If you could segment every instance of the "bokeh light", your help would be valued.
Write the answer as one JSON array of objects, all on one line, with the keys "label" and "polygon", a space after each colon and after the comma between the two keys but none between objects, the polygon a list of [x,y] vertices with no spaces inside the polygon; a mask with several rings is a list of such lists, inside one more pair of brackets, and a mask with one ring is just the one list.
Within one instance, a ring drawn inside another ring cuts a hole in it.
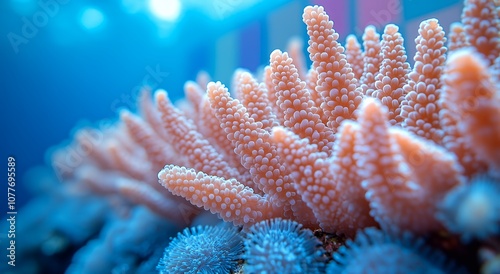
[{"label": "bokeh light", "polygon": [[93,30],[97,29],[102,26],[105,20],[105,17],[103,13],[99,10],[95,8],[86,8],[83,12],[80,19],[82,25],[85,29],[89,30]]},{"label": "bokeh light", "polygon": [[181,4],[179,0],[149,0],[149,10],[156,18],[160,20],[173,22],[176,21],[179,16],[181,9]]}]

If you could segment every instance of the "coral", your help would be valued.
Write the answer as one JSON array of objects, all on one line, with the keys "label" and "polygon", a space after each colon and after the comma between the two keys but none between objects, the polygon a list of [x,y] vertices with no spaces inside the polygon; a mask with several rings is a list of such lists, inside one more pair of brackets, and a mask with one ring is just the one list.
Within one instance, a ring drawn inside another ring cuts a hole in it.
[{"label": "coral", "polygon": [[322,119],[335,133],[343,120],[349,120],[354,118],[354,113],[362,99],[361,93],[357,88],[358,84],[351,67],[344,53],[344,48],[337,40],[339,36],[333,28],[333,22],[329,20],[329,17],[321,6],[309,6],[304,9],[303,20],[307,27],[307,32],[310,38],[308,50],[310,58],[312,62],[312,67],[317,71],[318,77],[316,85],[316,92],[323,98],[323,102],[317,107],[321,107],[323,115]]},{"label": "coral", "polygon": [[[101,231],[100,237],[90,241],[79,250],[75,255],[66,273],[109,273],[126,271],[131,272],[138,268],[145,268],[141,264],[163,248],[163,243],[177,231],[177,226],[146,208],[142,206],[139,206],[134,208],[130,216],[126,216],[113,222],[109,222]],[[149,266],[148,272],[154,271],[154,267]]]},{"label": "coral", "polygon": [[[438,202],[454,187],[464,183],[464,174],[468,177],[485,169],[483,162],[488,162],[490,172],[497,170],[496,135],[495,117],[499,108],[494,100],[486,101],[490,111],[472,120],[470,125],[490,130],[491,134],[483,135],[479,129],[465,137],[465,129],[458,122],[463,116],[457,103],[467,100],[450,92],[461,82],[449,80],[464,72],[459,68],[466,65],[466,60],[458,60],[456,56],[466,56],[457,49],[445,64],[446,41],[443,30],[435,18],[422,22],[416,44],[415,66],[412,70],[407,62],[402,36],[395,25],[386,26],[381,42],[372,27],[366,28],[364,44],[369,51],[361,85],[354,74],[331,22],[322,7],[305,7],[303,18],[310,36],[309,49],[312,66],[309,74],[317,76],[301,80],[298,68],[288,54],[277,50],[272,53],[264,75],[264,83],[259,85],[248,73],[237,73],[234,82],[237,98],[232,97],[225,86],[218,82],[208,84],[207,95],[212,113],[218,120],[243,168],[237,167],[240,174],[230,175],[226,172],[213,173],[211,168],[184,169],[169,165],[159,175],[160,182],[176,195],[181,195],[193,203],[220,214],[223,219],[247,228],[256,222],[275,217],[283,217],[298,220],[307,227],[320,227],[326,231],[353,236],[357,229],[378,224],[384,228],[394,227],[420,234],[440,230],[442,225],[435,217]],[[490,78],[485,66],[477,65],[474,73],[460,78],[473,84]],[[493,85],[489,84],[479,96],[493,98]],[[477,146],[462,146],[473,141],[482,143]],[[166,97],[157,95],[158,105]],[[378,58],[373,52],[378,49],[382,50]],[[227,200],[219,193],[227,193]],[[380,70],[373,68],[380,63]],[[467,139],[476,136],[483,139]]]},{"label": "coral", "polygon": [[[14,270],[7,264],[1,264],[0,273],[39,273],[43,272],[56,273],[64,273],[75,250],[97,235],[112,214],[110,208],[114,207],[110,201],[82,191],[72,184],[60,184],[52,170],[46,167],[35,167],[26,174],[27,184],[32,192],[39,195],[20,210],[16,216],[16,226],[15,231],[17,239],[8,238],[7,233],[0,235],[0,241],[5,244],[11,240],[16,240],[16,256],[24,262],[16,265]],[[4,231],[9,231],[9,222],[3,222],[0,227]],[[18,237],[25,234],[27,237]]]},{"label": "coral", "polygon": [[201,172],[197,172],[193,169],[168,165],[159,174],[159,180],[175,194],[185,197],[196,206],[202,207],[213,212],[224,212],[221,216],[224,220],[233,222],[237,225],[252,223],[272,217],[268,214],[273,211],[270,209],[271,205],[265,198],[255,193],[249,188],[245,186],[233,179],[226,179],[219,177],[208,175]]},{"label": "coral", "polygon": [[353,70],[354,76],[356,79],[360,79],[363,73],[364,65],[363,58],[364,60],[364,55],[362,51],[361,46],[358,41],[355,35],[349,35],[346,39],[346,54],[347,62],[351,65]]},{"label": "coral", "polygon": [[403,44],[404,40],[402,36],[399,32],[399,27],[393,24],[390,24],[385,27],[381,43],[381,54],[382,60],[380,66],[379,71],[375,77],[375,87],[372,93],[370,92],[372,97],[378,98],[389,110],[389,120],[392,125],[400,124],[402,122],[402,118],[400,114],[401,110],[401,104],[405,96],[403,88],[408,82],[408,75],[410,68],[407,58],[405,49]]},{"label": "coral", "polygon": [[245,257],[244,273],[321,273],[324,268],[324,264],[323,251],[321,247],[321,243],[314,237],[312,231],[302,228],[302,225],[294,221],[277,218],[260,222],[253,225],[250,229],[244,242],[245,246]]},{"label": "coral", "polygon": [[464,29],[467,34],[467,40],[487,61],[488,65],[491,65],[500,54],[500,23],[498,11],[498,3],[488,0],[465,0],[464,3],[465,4],[462,15],[462,22],[464,26]]},{"label": "coral", "polygon": [[437,214],[438,218],[444,223],[448,230],[454,233],[459,234],[463,241],[467,242],[473,239],[480,240],[484,240],[495,235],[500,234],[500,200],[497,198],[500,197],[500,182],[494,180],[486,175],[481,175],[474,177],[469,183],[457,187],[451,190],[444,198],[440,204],[440,208]]},{"label": "coral", "polygon": [[487,163],[490,172],[497,173],[500,171],[500,126],[500,96],[497,89],[498,87],[493,78],[484,59],[472,49],[468,48],[456,51],[448,58],[443,79],[446,88],[444,91],[442,100],[446,102],[446,110],[458,120],[457,129],[458,133],[465,143],[469,144],[470,153],[474,155],[479,162]]},{"label": "coral", "polygon": [[[361,48],[353,36],[348,37],[346,48],[341,45],[330,18],[321,6],[305,7],[302,19],[307,29],[309,58],[313,65],[308,69],[298,41],[294,39],[287,52],[274,50],[261,76],[237,69],[229,89],[221,82],[212,82],[205,73],[185,85],[186,100],[173,104],[164,90],[142,92],[138,100],[138,114],[123,110],[118,121],[79,129],[71,142],[52,151],[52,164],[64,185],[55,192],[58,200],[42,208],[42,214],[60,222],[63,217],[80,212],[81,206],[90,201],[96,208],[87,208],[90,215],[75,222],[95,233],[75,233],[71,225],[66,227],[47,222],[22,254],[27,254],[42,245],[60,251],[71,244],[81,248],[74,257],[72,269],[106,270],[147,269],[159,255],[156,245],[142,254],[119,253],[101,242],[117,243],[116,230],[138,229],[138,207],[147,206],[148,223],[159,224],[162,218],[180,228],[192,225],[202,208],[248,233],[246,269],[255,272],[267,263],[276,262],[272,267],[319,270],[317,250],[309,228],[328,239],[356,238],[336,254],[330,269],[352,268],[362,272],[364,267],[378,267],[373,270],[388,271],[399,262],[410,270],[416,265],[438,272],[448,270],[446,264],[427,263],[428,248],[423,247],[422,238],[433,240],[432,246],[450,251],[458,245],[454,259],[459,260],[463,249],[473,271],[480,268],[478,249],[490,248],[496,257],[500,249],[487,241],[498,236],[498,208],[493,195],[498,189],[500,174],[500,103],[499,10],[498,1],[466,0],[461,22],[453,25],[447,38],[436,19],[426,20],[420,24],[413,67],[408,63],[402,35],[396,25],[387,25],[380,36],[372,25],[365,29]],[[184,231],[168,247],[160,265],[165,271],[195,269],[197,263],[222,260],[224,271],[235,270],[241,249],[235,227],[226,233],[220,228],[193,228]],[[261,258],[262,247],[254,245],[261,238],[276,249],[276,261]],[[144,229],[153,235],[130,235],[126,240],[152,242],[157,232]],[[486,184],[469,182],[479,174],[487,174],[493,182]],[[47,213],[68,201],[72,204],[57,214]],[[287,254],[301,259],[290,261],[279,249],[296,247]],[[277,236],[289,245],[281,247],[267,239]],[[230,244],[224,254],[210,250],[210,243],[218,248]],[[458,237],[475,240],[477,247],[458,241]],[[116,248],[123,251],[131,250],[120,240]],[[42,217],[31,220],[28,226],[37,226]],[[64,236],[53,236],[55,230],[63,231]],[[339,241],[326,244],[337,247],[343,243]],[[189,244],[196,248],[190,251],[182,250]],[[294,243],[283,237],[299,237]],[[312,261],[299,266],[303,259]]]},{"label": "coral", "polygon": [[181,232],[170,242],[156,269],[161,273],[228,273],[235,270],[243,250],[243,245],[241,237],[239,233],[235,227],[227,228],[220,226],[198,226],[185,229]]},{"label": "coral", "polygon": [[364,49],[363,64],[363,71],[362,75],[360,79],[361,87],[364,95],[371,96],[374,89],[375,77],[380,69],[380,65],[383,59],[380,53],[381,48],[380,39],[380,35],[376,31],[375,26],[369,25],[371,26],[366,27],[363,36],[363,45]]},{"label": "coral", "polygon": [[284,113],[284,120],[283,125],[291,130],[301,138],[307,138],[311,144],[317,144],[319,151],[330,152],[335,138],[333,131],[327,127],[321,120],[317,107],[311,97],[310,93],[306,88],[306,83],[300,79],[292,60],[287,53],[283,53],[276,49],[271,55],[270,62],[271,72],[271,76],[276,94],[277,101],[280,111]]},{"label": "coral", "polygon": [[456,22],[451,24],[449,33],[448,34],[448,50],[451,51],[470,46],[467,40],[467,36],[464,30],[463,26],[460,22]]},{"label": "coral", "polygon": [[461,273],[465,271],[448,263],[444,254],[427,247],[423,241],[407,233],[403,235],[397,235],[393,233],[388,233],[372,228],[368,228],[358,232],[355,240],[348,240],[334,255],[334,259],[327,267],[327,273],[425,273]]},{"label": "coral", "polygon": [[415,41],[417,45],[417,52],[414,58],[415,63],[412,71],[409,75],[409,82],[404,87],[406,96],[404,100],[401,115],[403,118],[403,126],[406,130],[439,144],[443,136],[439,119],[439,108],[437,104],[440,97],[442,85],[440,81],[445,61],[445,57],[446,49],[445,44],[446,40],[444,32],[436,19],[430,19],[420,23],[419,34]]},{"label": "coral", "polygon": [[[151,103],[149,90],[144,89],[139,98],[139,105],[143,115],[139,116],[125,110],[120,113],[120,122],[113,124],[102,124],[96,128],[86,127],[78,130],[75,134],[74,141],[68,145],[55,149],[52,154],[52,163],[56,172],[62,179],[72,182],[74,188],[83,193],[92,193],[110,199],[120,200],[124,206],[123,210],[127,211],[135,204],[146,204],[154,212],[180,224],[187,224],[198,210],[182,199],[177,198],[162,188],[157,182],[156,176],[151,176],[164,166],[164,161],[170,162],[180,165],[185,165],[189,159],[183,155],[178,155],[172,151],[171,146],[164,138],[167,134],[161,123],[159,113],[150,108]],[[131,202],[133,205],[125,205]]]},{"label": "coral", "polygon": [[[335,144],[335,153],[330,157],[319,151],[316,146],[308,144],[307,140],[301,139],[295,134],[284,128],[278,127],[273,130],[272,138],[276,142],[278,152],[292,171],[291,175],[299,184],[295,185],[296,189],[302,193],[302,198],[311,209],[324,230],[352,235],[358,227],[370,226],[375,224],[372,218],[368,215],[369,209],[368,204],[364,197],[365,193],[361,186],[361,179],[357,174],[357,169],[354,158],[354,144],[357,125],[345,122],[341,127],[339,133],[340,137]],[[349,212],[349,217],[345,216],[346,212]]]},{"label": "coral", "polygon": [[387,111],[381,104],[372,98],[366,98],[362,104],[358,121],[360,126],[357,135],[358,144],[355,148],[359,173],[363,180],[361,184],[366,191],[366,196],[371,206],[371,214],[383,228],[395,227],[419,233],[438,230],[440,225],[434,217],[438,202],[449,190],[463,182],[459,167],[452,154],[429,141],[417,138],[413,135],[400,129],[390,127]]}]

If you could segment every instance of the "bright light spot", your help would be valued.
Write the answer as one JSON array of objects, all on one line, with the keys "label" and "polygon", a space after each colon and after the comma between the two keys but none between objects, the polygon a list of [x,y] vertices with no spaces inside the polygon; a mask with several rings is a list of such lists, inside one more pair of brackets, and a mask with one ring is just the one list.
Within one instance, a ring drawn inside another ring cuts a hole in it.
[{"label": "bright light spot", "polygon": [[178,0],[149,0],[149,8],[151,13],[156,17],[161,20],[168,21],[175,21],[178,17],[180,13],[181,5],[180,1]]},{"label": "bright light spot", "polygon": [[103,13],[99,10],[94,8],[86,8],[81,17],[81,23],[84,28],[90,30],[95,29],[102,25],[104,21],[104,17]]}]

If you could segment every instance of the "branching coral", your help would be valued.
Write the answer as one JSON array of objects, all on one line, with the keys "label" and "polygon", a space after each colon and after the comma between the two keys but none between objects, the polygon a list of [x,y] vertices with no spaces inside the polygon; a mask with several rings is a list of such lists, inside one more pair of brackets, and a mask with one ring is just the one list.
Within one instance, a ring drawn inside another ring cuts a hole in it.
[{"label": "branching coral", "polygon": [[[408,268],[417,263],[435,269],[415,253],[424,249],[402,248],[399,241],[384,236],[387,231],[412,232],[416,237],[440,235],[447,231],[486,238],[476,230],[457,229],[450,209],[458,196],[465,196],[463,189],[476,188],[468,182],[476,175],[485,173],[497,179],[500,175],[500,102],[499,12],[498,1],[466,0],[461,23],[453,25],[448,39],[436,18],[427,20],[420,24],[413,69],[408,62],[402,36],[395,24],[387,25],[380,37],[373,26],[366,27],[363,37],[363,51],[353,36],[348,37],[346,48],[341,45],[328,15],[321,6],[306,7],[302,18],[309,36],[308,49],[311,66],[308,71],[296,40],[290,47],[290,53],[274,50],[262,77],[239,69],[235,74],[230,90],[220,82],[209,82],[206,76],[185,85],[186,101],[181,105],[174,105],[163,90],[156,91],[153,101],[148,90],[139,97],[139,114],[123,111],[118,122],[97,129],[82,129],[76,134],[73,142],[53,154],[54,166],[75,191],[99,195],[118,204],[124,217],[136,204],[142,204],[159,215],[183,226],[190,224],[201,207],[248,231],[255,231],[274,218],[289,219],[291,223],[341,236],[358,238],[336,256],[337,262],[346,265],[349,257],[365,251],[379,259],[379,249],[373,249],[372,242],[383,243],[386,253],[396,256],[384,262],[405,261]],[[497,219],[484,217],[487,235],[498,236]],[[303,233],[294,225],[288,225],[294,233]],[[471,203],[465,206],[468,211],[477,204]],[[383,230],[361,230],[373,226]],[[247,255],[248,267],[254,256]],[[161,264],[166,267],[170,262],[166,258]],[[84,151],[77,159],[74,151]],[[371,261],[355,267],[369,266]]]},{"label": "branching coral", "polygon": [[312,62],[312,67],[316,70],[318,77],[316,84],[316,92],[321,96],[322,100],[321,107],[323,115],[323,122],[336,132],[342,121],[354,118],[354,113],[361,102],[361,91],[357,89],[358,84],[351,67],[344,53],[344,48],[337,40],[339,36],[333,28],[333,23],[321,6],[312,6],[304,8],[303,20],[307,27],[307,32],[310,38],[308,50],[310,58]]},{"label": "branching coral", "polygon": [[409,75],[410,81],[404,86],[406,95],[404,100],[401,115],[403,119],[403,127],[413,133],[440,144],[442,137],[442,133],[439,118],[439,110],[438,101],[440,98],[442,84],[440,80],[444,66],[446,49],[444,45],[446,41],[445,35],[443,30],[436,19],[431,19],[420,23],[419,34],[415,41],[417,45],[417,52],[414,58],[415,62],[413,70]]},{"label": "branching coral", "polygon": [[476,53],[470,49],[465,49],[457,51],[449,57],[445,75],[443,79],[446,86],[443,101],[445,101],[447,106],[446,110],[450,115],[454,115],[458,122],[456,126],[458,133],[465,143],[469,144],[469,152],[480,162],[487,163],[488,167],[492,173],[498,173],[500,170],[500,126],[500,97],[497,84],[489,71],[485,61]]},{"label": "branching coral", "polygon": [[410,68],[408,63],[405,49],[403,44],[404,40],[399,30],[399,26],[392,24],[386,26],[382,36],[381,47],[381,54],[382,60],[380,66],[379,71],[375,77],[375,87],[371,95],[374,97],[379,99],[389,110],[389,120],[392,125],[396,125],[402,123],[401,110],[401,105],[405,95],[403,88],[408,82],[408,75]]},{"label": "branching coral", "polygon": [[[465,65],[467,61],[452,56],[445,65],[446,39],[438,20],[432,19],[422,22],[416,43],[417,51],[413,70],[407,62],[402,37],[396,25],[388,25],[380,42],[373,28],[367,28],[365,33],[366,61],[360,82],[354,74],[329,18],[321,7],[306,7],[303,18],[310,36],[309,49],[314,78],[301,79],[299,72],[289,55],[278,50],[272,53],[264,78],[265,82],[260,85],[247,74],[238,72],[235,82],[238,98],[233,98],[221,83],[208,84],[207,93],[213,114],[218,120],[236,154],[241,160],[243,174],[230,176],[219,174],[217,178],[200,168],[191,171],[168,166],[160,174],[160,182],[175,194],[183,196],[195,204],[220,214],[223,219],[248,226],[263,219],[274,217],[284,217],[299,220],[308,227],[320,227],[324,230],[341,234],[353,235],[357,229],[377,224],[385,228],[393,226],[418,233],[425,233],[439,230],[442,226],[435,218],[437,203],[452,188],[464,183],[463,175],[470,176],[485,169],[483,162],[487,162],[491,172],[497,169],[497,144],[495,120],[499,108],[494,98],[489,104],[488,111],[469,124],[490,130],[491,134],[486,135],[475,129],[483,145],[473,148],[460,144],[471,143],[464,131],[457,122],[464,113],[448,96],[459,82],[446,80],[467,73],[457,68]],[[490,81],[479,96],[495,98],[492,81],[485,66],[477,65],[474,70],[477,74],[464,75],[461,80],[471,79],[471,83]],[[233,193],[227,201],[235,200],[232,209],[217,193]],[[190,181],[189,172],[199,172],[196,177],[206,183],[198,187],[198,183]],[[247,94],[262,94],[259,101],[251,101]],[[356,43],[350,38],[349,55],[356,49]],[[479,161],[470,161],[464,154],[474,155]],[[195,192],[203,187],[206,198]],[[453,56],[465,56],[458,51]],[[459,96],[456,102],[467,100]],[[365,103],[358,108],[364,96]],[[381,52],[379,56],[375,54],[378,48]]]},{"label": "branching coral", "polygon": [[371,98],[364,101],[359,119],[360,129],[357,135],[359,142],[355,148],[358,156],[358,168],[363,179],[362,186],[366,189],[367,198],[370,202],[372,216],[385,228],[397,227],[407,230],[422,233],[439,229],[439,224],[433,216],[436,210],[436,204],[443,195],[452,188],[462,182],[458,167],[452,154],[426,140],[419,139],[405,131],[395,128],[390,128],[387,114],[379,103]]}]

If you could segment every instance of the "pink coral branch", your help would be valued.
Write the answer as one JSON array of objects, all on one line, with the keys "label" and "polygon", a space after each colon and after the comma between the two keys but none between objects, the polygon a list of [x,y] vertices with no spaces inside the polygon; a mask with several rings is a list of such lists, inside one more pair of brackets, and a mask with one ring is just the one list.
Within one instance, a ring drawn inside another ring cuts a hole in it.
[{"label": "pink coral branch", "polygon": [[297,70],[294,65],[292,60],[287,53],[283,53],[276,49],[271,55],[271,65],[272,73],[271,77],[278,97],[278,104],[281,110],[284,114],[284,126],[291,129],[295,133],[302,138],[306,138],[313,144],[317,144],[320,151],[330,152],[334,141],[335,136],[332,130],[327,127],[321,120],[314,102],[309,92],[306,88],[306,83],[300,80]]},{"label": "pink coral branch", "polygon": [[413,70],[409,75],[409,82],[404,87],[406,95],[402,105],[401,117],[403,118],[403,127],[410,132],[440,144],[443,136],[439,119],[439,113],[442,107],[437,103],[440,98],[442,85],[440,80],[444,66],[446,49],[445,44],[446,40],[444,32],[436,19],[430,19],[420,23],[419,36],[415,39],[417,52],[414,58],[415,62]]},{"label": "pink coral branch", "polygon": [[378,73],[382,62],[382,56],[380,53],[381,49],[380,36],[376,31],[374,26],[371,25],[366,27],[362,38],[363,38],[364,53],[363,60],[363,73],[360,79],[360,83],[366,86],[363,89],[363,93],[369,97],[373,91],[375,87],[375,77]]},{"label": "pink coral branch", "polygon": [[419,233],[435,231],[441,227],[435,216],[437,208],[436,204],[451,188],[462,183],[462,179],[455,158],[449,153],[432,143],[420,139],[405,131],[390,128],[386,112],[379,103],[372,99],[367,99],[362,107],[359,119],[360,126],[358,146],[356,148],[359,155],[358,165],[364,180],[362,185],[367,191],[367,196],[372,209],[371,213],[384,229],[395,227]]},{"label": "pink coral branch", "polygon": [[351,65],[354,76],[356,79],[360,79],[363,73],[364,64],[363,59],[364,59],[364,55],[362,51],[361,50],[361,46],[358,41],[355,35],[348,35],[346,39],[346,47],[345,45],[346,53],[346,57],[349,64]]},{"label": "pink coral branch", "polygon": [[313,62],[313,68],[317,69],[318,79],[316,89],[323,99],[321,107],[325,116],[322,120],[327,121],[327,125],[335,132],[343,120],[349,120],[354,119],[355,112],[362,99],[360,91],[356,89],[357,85],[357,81],[344,53],[344,48],[337,41],[338,35],[333,28],[333,23],[325,12],[323,7],[319,6],[309,6],[304,9],[303,20],[307,27],[307,31],[310,38],[308,50],[310,54],[310,58]]},{"label": "pink coral branch", "polygon": [[175,148],[178,149],[179,153],[187,156],[190,165],[197,170],[213,175],[230,178],[240,178],[240,175],[237,170],[231,167],[216,150],[196,129],[192,122],[188,120],[177,110],[174,107],[168,99],[166,92],[161,91],[156,93],[156,101],[158,106],[158,110],[162,113],[162,121],[172,144],[176,144]]},{"label": "pink coral branch", "polygon": [[[262,123],[256,122],[250,117],[241,103],[235,99],[231,98],[226,88],[219,82],[208,84],[208,95],[213,109],[222,126],[232,143],[236,153],[241,156],[243,166],[249,170],[252,175],[254,182],[262,191],[270,196],[270,201],[277,207],[283,211],[283,216],[290,218],[297,214],[301,214],[302,211],[308,211],[307,207],[303,206],[303,202],[299,198],[293,187],[293,183],[285,168],[280,162],[275,148],[269,141],[269,133],[262,128]],[[292,213],[292,206],[296,209]]]},{"label": "pink coral branch", "polygon": [[500,19],[498,13],[498,7],[496,7],[494,1],[488,0],[464,0],[465,4],[462,15],[462,23],[467,34],[468,43],[476,49],[487,61],[488,66],[492,65],[497,57],[500,55]]},{"label": "pink coral branch", "polygon": [[469,147],[479,159],[487,164],[492,172],[500,170],[500,127],[500,97],[497,91],[497,85],[490,74],[486,63],[481,56],[469,49],[464,49],[454,52],[447,61],[446,72],[444,79],[444,85],[446,85],[443,101],[446,101],[449,106],[449,111],[455,114],[457,118],[460,122],[456,124],[461,135],[465,137],[465,142],[475,145]]},{"label": "pink coral branch", "polygon": [[457,22],[456,22],[452,24],[451,23],[450,30],[448,37],[448,49],[450,52],[459,49],[470,46],[468,41],[467,40],[467,36],[465,32],[464,27],[461,23]]},{"label": "pink coral branch", "polygon": [[403,88],[408,81],[408,74],[410,70],[404,46],[404,40],[402,36],[399,32],[399,27],[393,24],[390,24],[385,27],[382,37],[381,48],[382,61],[379,72],[376,76],[375,81],[375,89],[372,94],[373,98],[377,98],[388,108],[389,120],[392,125],[397,125],[401,123],[403,119],[400,115],[401,109],[401,104],[405,96]]},{"label": "pink coral branch", "polygon": [[259,221],[274,217],[272,206],[267,199],[255,193],[250,189],[234,179],[226,179],[219,177],[206,174],[202,172],[197,172],[193,169],[171,165],[167,165],[158,175],[159,182],[168,189],[175,195],[183,197],[198,207],[203,207],[213,213],[217,213],[226,221],[232,222],[236,225],[244,225],[248,226]]},{"label": "pink coral branch", "polygon": [[237,93],[239,96],[242,103],[245,107],[250,116],[254,121],[262,123],[262,128],[268,131],[273,127],[278,125],[278,122],[268,97],[268,92],[264,84],[259,84],[249,72],[240,71],[236,73]]}]

